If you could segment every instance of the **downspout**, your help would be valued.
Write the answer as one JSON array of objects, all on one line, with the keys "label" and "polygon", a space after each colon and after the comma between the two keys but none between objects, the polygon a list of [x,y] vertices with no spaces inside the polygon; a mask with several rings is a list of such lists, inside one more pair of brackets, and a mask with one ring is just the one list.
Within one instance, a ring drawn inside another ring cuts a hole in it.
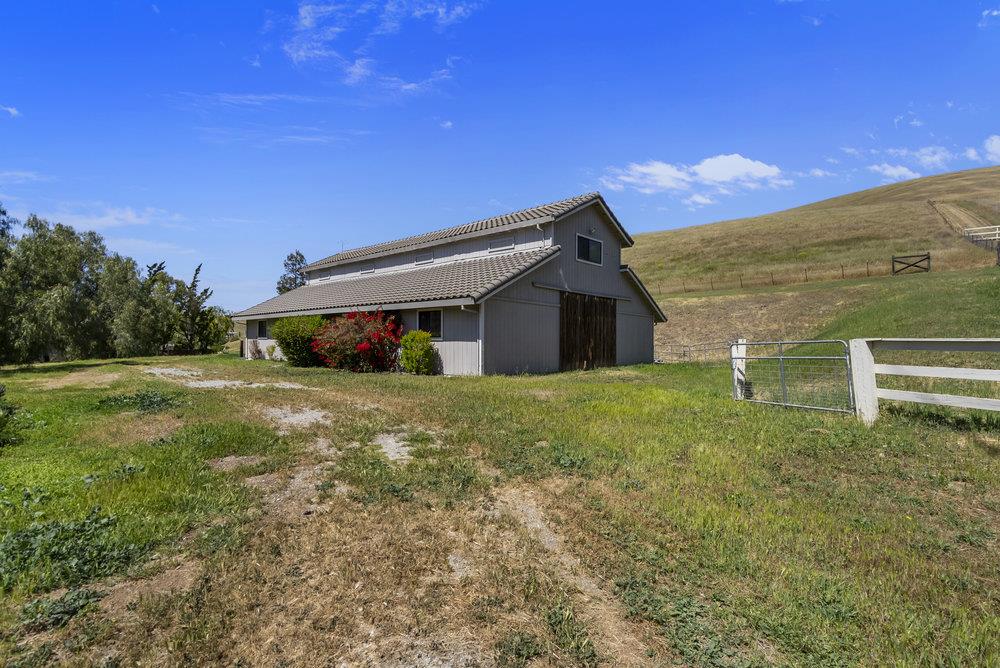
[{"label": "downspout", "polygon": [[484,300],[479,306],[478,331],[478,370],[480,376],[484,375],[484,361],[485,309],[486,302]]}]

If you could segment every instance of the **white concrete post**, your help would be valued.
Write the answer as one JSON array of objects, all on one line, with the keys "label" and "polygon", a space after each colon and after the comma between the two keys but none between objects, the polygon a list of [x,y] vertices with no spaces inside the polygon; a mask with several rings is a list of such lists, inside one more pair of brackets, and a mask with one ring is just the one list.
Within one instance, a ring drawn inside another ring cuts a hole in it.
[{"label": "white concrete post", "polygon": [[854,393],[855,409],[856,416],[869,426],[873,425],[877,418],[879,410],[876,389],[875,365],[870,343],[867,339],[851,339],[849,342],[851,379]]},{"label": "white concrete post", "polygon": [[747,346],[747,339],[739,339],[730,346],[733,381],[733,398],[736,400],[741,400],[745,398],[746,364]]}]

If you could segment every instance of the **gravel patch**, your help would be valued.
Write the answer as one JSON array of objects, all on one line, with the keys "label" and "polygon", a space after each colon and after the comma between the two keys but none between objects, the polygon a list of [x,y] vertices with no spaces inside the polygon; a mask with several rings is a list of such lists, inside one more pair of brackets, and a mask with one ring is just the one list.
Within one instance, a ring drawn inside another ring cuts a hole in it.
[{"label": "gravel patch", "polygon": [[163,378],[189,378],[201,376],[201,371],[195,370],[170,367],[149,367],[144,370],[145,373]]},{"label": "gravel patch", "polygon": [[295,409],[286,406],[278,408],[267,408],[263,410],[267,417],[279,425],[279,433],[287,434],[289,429],[296,429],[307,428],[316,424],[329,424],[329,417],[326,412],[311,408]]},{"label": "gravel patch", "polygon": [[295,389],[313,389],[298,383],[290,382],[256,383],[236,380],[222,379],[213,379],[209,380],[195,380],[182,383],[187,387],[198,389],[252,388]]},{"label": "gravel patch", "polygon": [[238,456],[233,455],[222,458],[209,461],[209,466],[215,470],[229,472],[245,466],[252,466],[261,463],[266,459],[262,456],[256,455]]},{"label": "gravel patch", "polygon": [[381,448],[382,451],[389,460],[394,462],[401,463],[408,462],[411,458],[410,451],[413,446],[401,440],[399,434],[383,433],[378,435],[373,439],[373,443]]}]

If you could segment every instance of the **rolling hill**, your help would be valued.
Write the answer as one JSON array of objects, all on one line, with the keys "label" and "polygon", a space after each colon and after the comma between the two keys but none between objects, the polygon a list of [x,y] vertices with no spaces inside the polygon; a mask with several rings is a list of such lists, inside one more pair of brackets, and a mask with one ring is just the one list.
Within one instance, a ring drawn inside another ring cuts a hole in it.
[{"label": "rolling hill", "polygon": [[984,224],[1000,224],[1000,166],[927,177],[866,190],[767,215],[637,235],[635,246],[624,253],[622,259],[632,265],[655,294],[671,294],[757,286],[784,285],[816,280],[866,277],[887,273],[892,255],[931,251],[934,270],[967,269],[991,264],[991,254],[964,241],[958,230],[976,219]]},{"label": "rolling hill", "polygon": [[[906,299],[927,293],[929,287],[996,281],[996,270],[985,269],[995,263],[995,255],[962,239],[959,229],[975,224],[1000,224],[1000,166],[928,177],[866,190],[767,215],[679,229],[636,235],[636,246],[623,252],[623,260],[635,267],[668,314],[669,322],[656,328],[657,355],[669,359],[671,346],[733,340],[740,336],[758,340],[804,338],[825,334],[834,321],[859,309],[871,308],[887,299]],[[887,279],[891,255],[930,250],[933,273]],[[885,335],[878,326],[864,335]],[[951,280],[941,271],[957,272]]]}]

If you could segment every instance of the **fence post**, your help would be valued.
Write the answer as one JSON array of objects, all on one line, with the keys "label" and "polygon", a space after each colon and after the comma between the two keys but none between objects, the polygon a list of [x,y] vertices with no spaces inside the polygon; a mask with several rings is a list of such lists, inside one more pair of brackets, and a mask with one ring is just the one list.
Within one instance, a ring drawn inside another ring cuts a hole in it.
[{"label": "fence post", "polygon": [[854,395],[855,413],[866,425],[871,426],[877,418],[879,410],[874,367],[874,359],[869,341],[865,339],[851,339],[849,343],[851,378]]},{"label": "fence post", "polygon": [[734,400],[741,400],[745,398],[746,364],[747,344],[747,340],[741,338],[730,345],[731,362],[733,379],[733,396]]}]

